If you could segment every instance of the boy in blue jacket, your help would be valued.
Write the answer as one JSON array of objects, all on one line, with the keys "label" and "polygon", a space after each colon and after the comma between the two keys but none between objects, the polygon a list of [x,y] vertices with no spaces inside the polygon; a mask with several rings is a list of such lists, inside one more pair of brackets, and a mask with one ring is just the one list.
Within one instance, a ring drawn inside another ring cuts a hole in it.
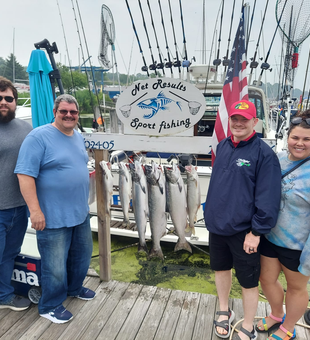
[{"label": "boy in blue jacket", "polygon": [[258,303],[258,284],[260,272],[260,254],[259,250],[260,236],[269,233],[276,223],[280,205],[281,189],[281,170],[277,156],[269,146],[256,135],[254,128],[258,121],[255,105],[251,101],[241,100],[231,106],[229,114],[229,124],[231,135],[218,144],[204,212],[206,226],[209,232],[209,240],[211,267],[215,272],[215,278],[220,308],[218,321],[214,321],[216,335],[222,338],[228,338],[230,334],[230,325],[234,318],[234,312],[228,308],[228,300],[232,282],[231,269],[235,268],[237,278],[242,288],[244,319],[241,330],[235,339],[256,339],[257,335],[253,323]]}]

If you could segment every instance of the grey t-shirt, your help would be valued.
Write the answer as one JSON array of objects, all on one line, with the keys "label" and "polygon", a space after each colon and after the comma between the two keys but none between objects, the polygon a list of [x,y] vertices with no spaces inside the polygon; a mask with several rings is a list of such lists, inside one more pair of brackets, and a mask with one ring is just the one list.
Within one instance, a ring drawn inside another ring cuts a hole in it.
[{"label": "grey t-shirt", "polygon": [[25,202],[20,192],[17,176],[14,172],[15,167],[20,147],[25,137],[32,129],[31,125],[20,119],[15,118],[8,123],[0,123],[0,210],[8,209],[25,205]]}]

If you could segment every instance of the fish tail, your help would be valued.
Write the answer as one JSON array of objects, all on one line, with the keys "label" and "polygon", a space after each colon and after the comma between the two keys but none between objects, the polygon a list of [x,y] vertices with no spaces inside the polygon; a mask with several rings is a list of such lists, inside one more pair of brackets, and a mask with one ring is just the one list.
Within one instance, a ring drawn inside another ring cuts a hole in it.
[{"label": "fish tail", "polygon": [[174,249],[175,252],[181,250],[186,250],[191,253],[192,253],[192,250],[190,245],[186,240],[182,242],[179,237],[179,239]]},{"label": "fish tail", "polygon": [[144,253],[148,254],[148,249],[146,243],[140,244],[139,242],[138,248],[138,252],[146,252]]},{"label": "fish tail", "polygon": [[149,258],[153,258],[156,257],[161,258],[159,259],[164,260],[164,256],[161,248],[157,249],[152,248],[149,254]]},{"label": "fish tail", "polygon": [[179,102],[177,101],[176,103],[180,109],[181,110],[182,110],[182,106],[181,102]]}]

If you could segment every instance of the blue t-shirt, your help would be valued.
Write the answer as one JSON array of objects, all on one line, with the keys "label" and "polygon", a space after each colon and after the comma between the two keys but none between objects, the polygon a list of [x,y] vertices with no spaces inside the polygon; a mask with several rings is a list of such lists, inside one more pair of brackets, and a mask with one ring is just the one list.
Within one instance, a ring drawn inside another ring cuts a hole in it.
[{"label": "blue t-shirt", "polygon": [[67,136],[50,124],[35,128],[25,139],[20,149],[15,171],[15,173],[27,175],[35,178],[36,188],[40,207],[45,217],[46,223],[46,228],[51,228],[71,227],[81,224],[86,219],[89,209],[88,205],[89,185],[89,173],[87,167],[88,158],[82,137],[76,130],[72,136]]}]

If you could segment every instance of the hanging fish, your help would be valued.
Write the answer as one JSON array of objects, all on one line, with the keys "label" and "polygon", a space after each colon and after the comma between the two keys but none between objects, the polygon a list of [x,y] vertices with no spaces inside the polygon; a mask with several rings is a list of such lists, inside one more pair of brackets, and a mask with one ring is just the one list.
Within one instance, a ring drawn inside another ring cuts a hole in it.
[{"label": "hanging fish", "polygon": [[148,249],[146,244],[145,235],[147,221],[148,215],[148,197],[146,177],[144,173],[143,168],[141,162],[136,160],[134,163],[129,165],[132,178],[132,202],[136,224],[137,226],[139,237],[139,242],[138,251],[143,251],[148,253]]},{"label": "hanging fish", "polygon": [[185,236],[185,230],[187,227],[187,210],[186,195],[184,183],[179,169],[174,163],[171,167],[164,167],[166,178],[166,186],[167,204],[170,215],[177,234],[179,238],[174,250],[177,251],[183,249],[192,252],[190,244],[186,241]]},{"label": "hanging fish", "polygon": [[122,225],[124,228],[129,229],[130,227],[129,215],[129,211],[131,196],[131,178],[129,170],[129,164],[126,164],[122,162],[118,162],[119,172],[119,195],[121,203],[123,213],[124,217]]},{"label": "hanging fish", "polygon": [[102,169],[103,179],[103,191],[104,199],[106,204],[105,209],[106,214],[110,215],[110,209],[112,201],[113,189],[113,179],[111,171],[111,165],[109,162],[105,161],[100,161],[99,164]]},{"label": "hanging fish", "polygon": [[166,190],[165,185],[166,181],[162,170],[156,163],[152,161],[152,165],[145,165],[145,172],[147,180],[148,188],[149,219],[150,226],[152,235],[152,248],[150,252],[149,257],[158,257],[164,259],[163,253],[160,244],[160,240],[166,233],[167,218],[166,217]]},{"label": "hanging fish", "polygon": [[137,104],[138,107],[144,109],[150,109],[152,113],[148,114],[144,114],[143,118],[148,119],[152,118],[159,110],[167,110],[167,104],[173,103],[174,101],[181,111],[181,102],[175,101],[169,98],[164,95],[163,91],[161,91],[156,98],[152,98],[146,99],[142,101]]},{"label": "hanging fish", "polygon": [[185,168],[187,176],[187,210],[189,221],[189,230],[191,234],[195,234],[194,223],[198,222],[197,221],[197,212],[201,205],[201,193],[199,179],[198,174],[194,166],[192,165],[186,165]]}]

